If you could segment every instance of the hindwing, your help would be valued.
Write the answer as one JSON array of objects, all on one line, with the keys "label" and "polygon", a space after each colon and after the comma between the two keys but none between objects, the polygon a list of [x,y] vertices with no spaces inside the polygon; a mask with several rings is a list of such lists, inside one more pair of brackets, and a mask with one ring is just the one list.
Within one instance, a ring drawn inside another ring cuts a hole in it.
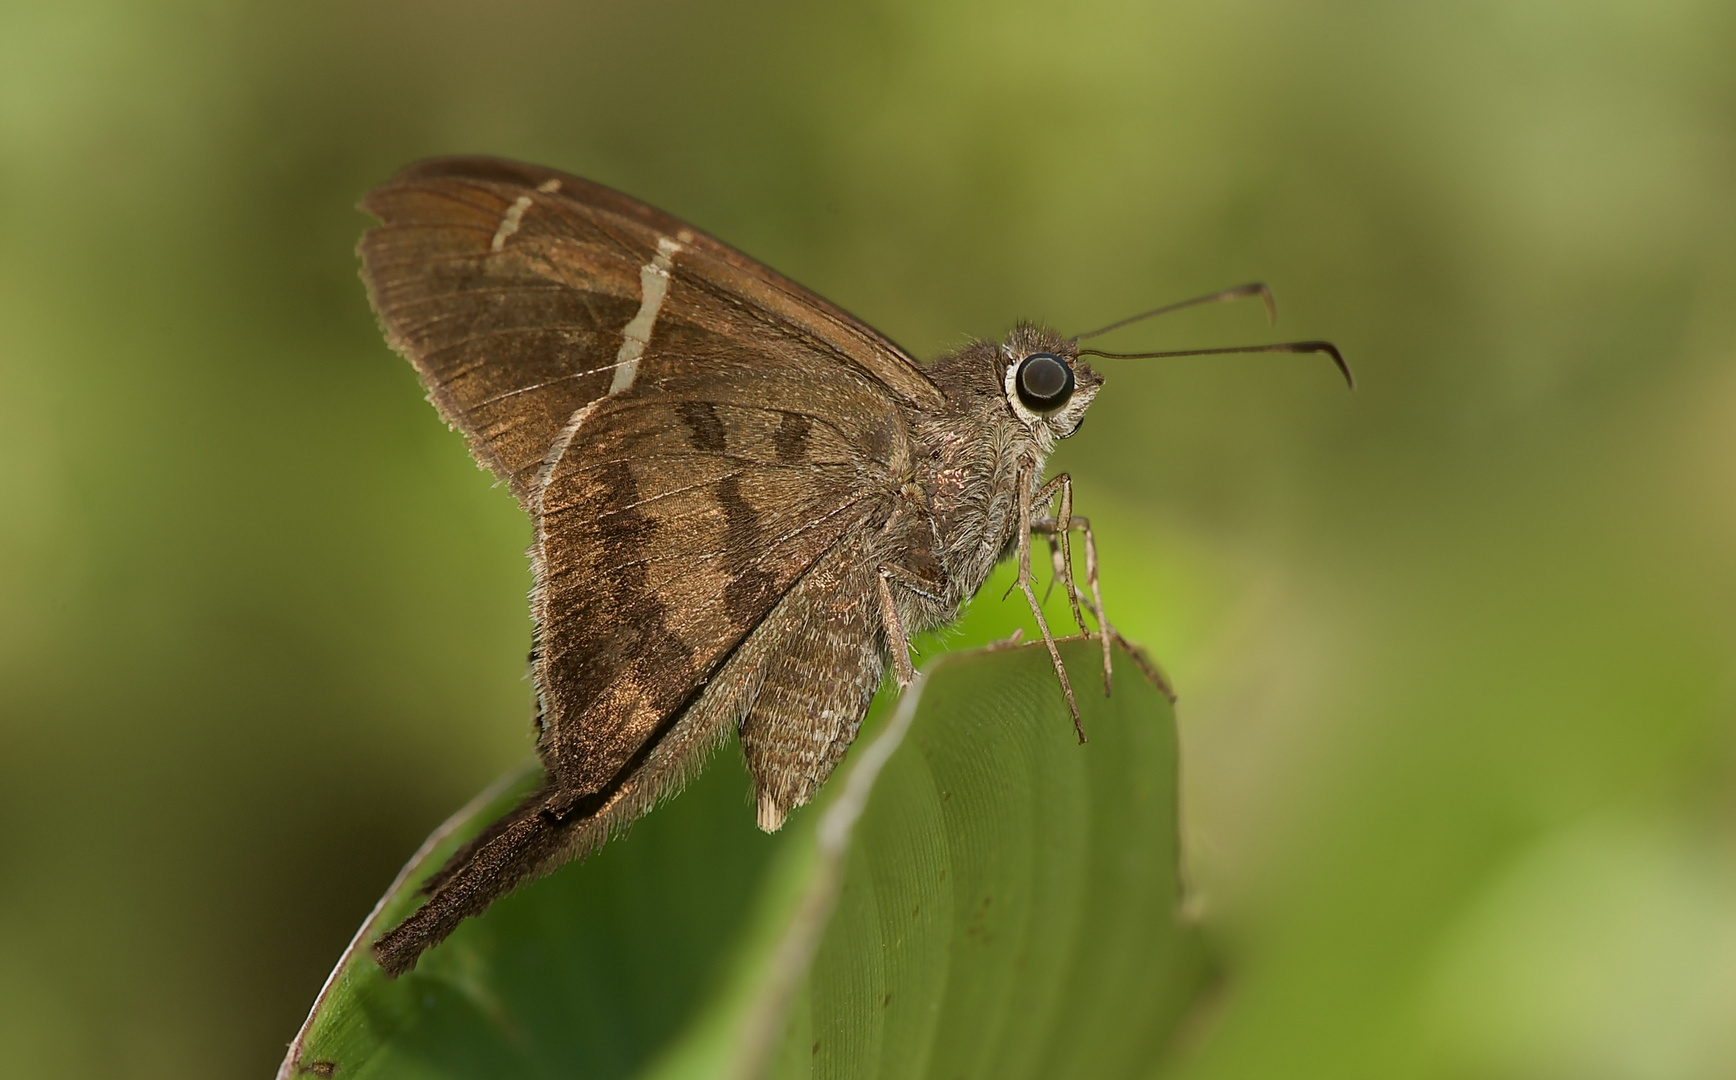
[{"label": "hindwing", "polygon": [[[849,534],[888,516],[885,477],[863,467],[838,431],[813,416],[745,404],[721,404],[674,395],[630,394],[604,399],[584,421],[585,456],[567,458],[546,477],[537,537],[537,679],[545,715],[557,721],[542,734],[546,758],[568,792],[603,793],[815,561]],[[797,457],[777,435],[804,428],[806,450]]]}]

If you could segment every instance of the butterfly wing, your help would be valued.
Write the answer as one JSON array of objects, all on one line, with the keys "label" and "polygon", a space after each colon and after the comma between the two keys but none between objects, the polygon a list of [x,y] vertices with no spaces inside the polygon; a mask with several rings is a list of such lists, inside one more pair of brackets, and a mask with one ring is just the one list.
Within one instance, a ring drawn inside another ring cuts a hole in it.
[{"label": "butterfly wing", "polygon": [[929,409],[942,403],[939,391],[901,350],[859,321],[735,250],[625,195],[564,173],[494,159],[456,158],[415,164],[366,197],[362,207],[382,220],[362,241],[363,275],[390,342],[414,363],[443,417],[464,433],[474,455],[510,485],[537,525],[537,683],[542,705],[544,759],[569,794],[604,796],[810,565],[848,533],[885,514],[912,446],[898,405]]},{"label": "butterfly wing", "polygon": [[[853,371],[892,398],[926,409],[942,404],[941,394],[902,350],[852,316],[739,252],[668,215],[608,188],[561,172],[497,159],[438,158],[413,165],[365,197],[361,207],[381,220],[362,240],[363,276],[390,343],[414,363],[443,417],[465,435],[475,457],[502,478],[531,511],[536,475],[575,411],[608,394],[622,378],[635,320],[650,305],[648,333],[676,322],[699,323],[770,364],[799,358],[819,371]],[[666,255],[684,285],[652,306],[660,246],[678,248]]]},{"label": "butterfly wing", "polygon": [[473,455],[509,485],[536,525],[535,662],[546,785],[459,852],[428,884],[429,902],[375,944],[385,970],[399,973],[458,923],[525,878],[591,849],[681,782],[732,724],[740,724],[767,828],[811,794],[847,746],[880,674],[882,645],[872,615],[873,564],[864,565],[864,539],[891,516],[915,451],[906,416],[944,405],[942,394],[901,350],[854,318],[720,242],[617,192],[562,173],[486,158],[421,162],[369,194],[361,205],[382,221],[362,239],[363,275],[390,342],[414,364],[443,418],[464,433]]}]

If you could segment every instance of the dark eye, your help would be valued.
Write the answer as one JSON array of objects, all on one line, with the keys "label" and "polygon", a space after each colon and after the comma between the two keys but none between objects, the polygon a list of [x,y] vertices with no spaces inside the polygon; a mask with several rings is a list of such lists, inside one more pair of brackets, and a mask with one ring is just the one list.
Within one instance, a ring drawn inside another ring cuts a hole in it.
[{"label": "dark eye", "polygon": [[1070,367],[1058,357],[1051,354],[1039,353],[1026,357],[1018,368],[1015,383],[1020,401],[1033,412],[1046,413],[1059,409],[1068,401],[1075,385],[1074,375]]}]

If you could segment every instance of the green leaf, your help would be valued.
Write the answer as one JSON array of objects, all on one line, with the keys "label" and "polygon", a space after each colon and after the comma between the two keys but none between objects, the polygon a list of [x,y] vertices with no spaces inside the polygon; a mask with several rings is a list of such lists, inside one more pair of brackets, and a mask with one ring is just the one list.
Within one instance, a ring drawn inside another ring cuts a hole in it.
[{"label": "green leaf", "polygon": [[1101,695],[1095,643],[1062,642],[1090,742],[1078,745],[1045,649],[1033,646],[941,656],[903,696],[880,731],[864,737],[817,804],[794,815],[782,833],[766,838],[753,829],[748,782],[736,755],[724,754],[688,790],[592,858],[523,889],[464,926],[400,980],[385,979],[365,946],[418,902],[415,885],[535,780],[532,767],[503,779],[431,837],[356,936],[299,1034],[280,1076],[479,1077],[1120,1077],[1156,1072],[1212,973],[1198,934],[1179,917],[1175,727],[1168,703],[1122,654],[1112,698]]}]

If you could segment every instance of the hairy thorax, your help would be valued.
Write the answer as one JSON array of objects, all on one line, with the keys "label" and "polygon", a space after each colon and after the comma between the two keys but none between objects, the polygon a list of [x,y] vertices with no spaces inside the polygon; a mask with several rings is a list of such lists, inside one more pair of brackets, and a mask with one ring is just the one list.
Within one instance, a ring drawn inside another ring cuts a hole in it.
[{"label": "hairy thorax", "polygon": [[1020,477],[1032,491],[1040,480],[1045,454],[1006,406],[999,389],[1000,371],[992,345],[982,342],[936,362],[938,366],[951,366],[956,376],[950,381],[947,412],[916,418],[911,427],[918,448],[913,479],[922,505],[899,540],[904,551],[887,554],[905,560],[913,571],[932,566],[936,583],[942,586],[934,596],[913,596],[910,617],[915,628],[928,629],[950,622],[1017,542]]}]

